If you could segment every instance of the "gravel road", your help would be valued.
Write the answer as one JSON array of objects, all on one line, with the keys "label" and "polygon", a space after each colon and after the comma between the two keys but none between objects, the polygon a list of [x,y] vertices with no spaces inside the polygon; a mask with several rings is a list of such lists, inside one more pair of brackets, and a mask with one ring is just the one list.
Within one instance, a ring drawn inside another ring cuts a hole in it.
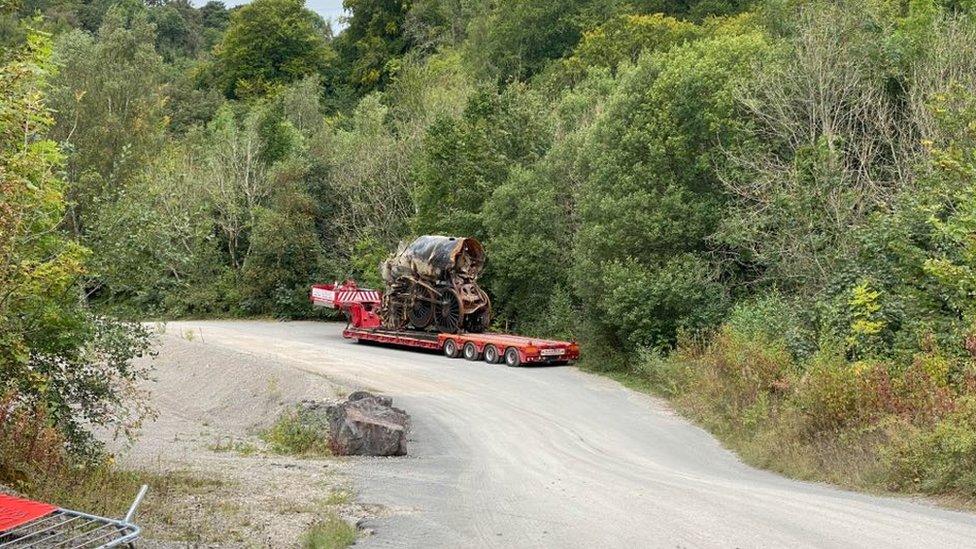
[{"label": "gravel road", "polygon": [[324,375],[342,384],[384,392],[415,419],[409,458],[362,460],[352,467],[360,501],[386,506],[387,512],[369,523],[376,533],[359,543],[371,547],[976,547],[976,516],[905,499],[875,497],[792,480],[746,466],[705,432],[674,414],[664,403],[571,367],[509,368],[421,353],[357,344],[341,339],[341,325],[309,322],[217,321],[170,323],[168,329],[200,331],[208,344],[273,358],[284,367]]}]

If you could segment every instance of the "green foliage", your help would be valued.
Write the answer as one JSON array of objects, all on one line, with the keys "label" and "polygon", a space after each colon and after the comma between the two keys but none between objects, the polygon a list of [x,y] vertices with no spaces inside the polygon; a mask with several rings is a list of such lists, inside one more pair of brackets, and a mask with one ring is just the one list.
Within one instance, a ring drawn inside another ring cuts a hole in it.
[{"label": "green foliage", "polygon": [[[156,48],[158,52],[170,59],[182,56],[189,57],[196,57],[207,44],[203,29],[204,22],[201,10],[195,10],[188,0],[173,0],[154,8],[149,11],[149,18],[156,28]],[[210,5],[211,15],[216,6]]]},{"label": "green foliage", "polygon": [[571,237],[565,214],[567,196],[542,173],[534,173],[515,167],[505,182],[495,189],[484,207],[484,221],[487,227],[491,252],[489,269],[492,293],[496,296],[493,306],[494,316],[510,319],[520,318],[525,321],[542,320],[550,300],[558,289],[567,285],[565,266],[570,257]]},{"label": "green foliage", "polygon": [[68,195],[71,206],[67,222],[72,232],[79,237],[86,232],[89,219],[101,203],[113,201],[124,186],[134,178],[161,146],[165,127],[164,69],[162,59],[154,50],[155,32],[143,11],[128,14],[121,8],[112,8],[106,14],[97,36],[76,30],[59,36],[53,60],[62,68],[52,83],[51,104],[57,115],[52,137],[62,143],[67,157],[66,174],[71,184]]},{"label": "green foliage", "polygon": [[964,399],[956,410],[937,423],[934,428],[909,430],[885,456],[892,469],[889,482],[893,487],[908,491],[920,491],[930,493],[955,493],[967,498],[976,497],[976,461],[976,400],[971,396]]},{"label": "green foliage", "polygon": [[232,12],[230,23],[221,41],[215,49],[215,69],[217,84],[229,98],[244,98],[264,95],[278,87],[324,71],[335,61],[335,56],[322,32],[318,16],[306,9],[303,0],[256,0]]},{"label": "green foliage", "polygon": [[272,451],[283,454],[306,456],[327,456],[332,454],[328,432],[328,425],[324,423],[319,415],[298,409],[290,409],[283,412],[275,423],[262,434],[262,438],[269,443]]},{"label": "green foliage", "polygon": [[472,95],[460,120],[441,116],[431,124],[424,138],[424,155],[419,164],[414,199],[416,210],[412,225],[416,233],[464,234],[484,239],[486,235],[482,218],[483,205],[494,189],[504,182],[513,166],[530,163],[539,159],[550,143],[551,132],[541,114],[537,98],[522,92],[517,86],[500,93],[490,89],[483,89]]},{"label": "green foliage", "polygon": [[746,0],[632,0],[631,4],[644,13],[663,13],[675,16],[680,16],[694,20],[700,21],[710,16],[724,16],[736,14],[748,8],[753,2]]},{"label": "green foliage", "polygon": [[571,56],[565,60],[570,67],[589,67],[596,66],[614,69],[624,63],[636,63],[640,54],[666,50],[683,43],[701,38],[704,34],[704,29],[694,24],[666,16],[660,13],[649,15],[620,15],[591,31],[586,32]]},{"label": "green foliage", "polygon": [[306,549],[342,549],[354,544],[356,540],[356,528],[332,513],[315,523],[308,532],[304,534],[301,540],[301,548]]},{"label": "green foliage", "polygon": [[580,41],[584,29],[604,22],[619,9],[619,2],[561,0],[503,0],[496,3],[488,10],[470,23],[469,38],[464,52],[476,73],[483,74],[502,82],[527,79],[538,72],[550,61],[566,55]]},{"label": "green foliage", "polygon": [[[831,6],[803,8],[792,20],[799,23],[795,38],[777,44],[772,53],[758,60],[761,68],[740,88],[736,102],[746,121],[744,144],[733,144],[720,176],[731,199],[719,231],[720,239],[736,250],[736,255],[764,281],[781,288],[815,295],[833,282],[849,258],[857,252],[856,229],[866,226],[871,213],[885,206],[898,186],[906,184],[903,176],[912,161],[911,151],[897,141],[901,131],[895,126],[894,99],[886,89],[892,84],[884,78],[884,60],[876,27],[862,24],[870,14],[864,5],[857,10]],[[856,266],[846,276],[857,278]],[[838,31],[851,39],[837,40]]]},{"label": "green foliage", "polygon": [[280,192],[270,208],[259,207],[250,238],[250,252],[242,269],[243,305],[248,312],[262,314],[273,314],[285,317],[302,317],[307,315],[308,293],[310,285],[316,281],[321,253],[317,246],[317,237],[314,226],[315,206],[309,196],[299,191],[289,191]]},{"label": "green foliage", "polygon": [[718,269],[709,265],[702,254],[708,250],[707,240],[714,232],[722,213],[723,194],[716,170],[723,161],[717,144],[735,142],[739,129],[734,114],[732,90],[749,75],[750,66],[767,48],[761,35],[753,33],[712,38],[690,43],[664,54],[645,56],[633,71],[625,74],[585,145],[589,177],[579,196],[580,225],[575,246],[577,290],[591,316],[631,349],[673,341],[678,328],[700,328],[717,321],[724,307],[723,290],[717,279]]},{"label": "green foliage", "polygon": [[336,47],[344,72],[343,78],[353,86],[362,95],[383,87],[397,71],[400,57],[406,52],[409,45],[404,29],[406,16],[412,5],[411,0],[343,0],[343,8],[351,13],[347,27],[336,41]]},{"label": "green foliage", "polygon": [[0,392],[14,392],[22,405],[41,408],[75,452],[91,454],[98,446],[88,429],[104,426],[126,432],[138,425],[148,412],[135,398],[137,383],[148,376],[145,368],[132,366],[129,359],[147,352],[150,336],[142,326],[121,324],[95,316],[81,304],[79,280],[84,274],[89,251],[57,230],[65,210],[64,185],[58,174],[63,159],[58,146],[45,135],[54,120],[44,100],[51,67],[51,43],[48,36],[31,31],[24,49],[0,69],[0,168],[3,201],[0,206],[0,323]]},{"label": "green foliage", "polygon": [[725,324],[731,330],[743,337],[752,340],[770,342],[781,342],[790,352],[794,360],[807,358],[815,352],[817,345],[809,316],[802,314],[802,307],[794,301],[790,301],[777,293],[759,294],[755,299],[737,303],[730,312]]},{"label": "green foliage", "polygon": [[657,265],[648,266],[633,260],[611,260],[602,264],[598,283],[604,288],[597,301],[590,306],[606,315],[603,324],[611,326],[614,334],[620,338],[625,350],[635,350],[645,347],[668,346],[680,330],[694,331],[716,324],[721,318],[725,305],[724,287],[715,279],[710,266],[695,254],[680,254]]}]

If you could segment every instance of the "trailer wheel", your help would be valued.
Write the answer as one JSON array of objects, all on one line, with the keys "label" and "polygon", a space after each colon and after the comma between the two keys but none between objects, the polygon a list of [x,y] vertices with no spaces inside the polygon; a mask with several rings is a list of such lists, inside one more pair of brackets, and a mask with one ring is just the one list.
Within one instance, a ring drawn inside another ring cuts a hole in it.
[{"label": "trailer wheel", "polygon": [[517,349],[509,347],[506,351],[504,356],[505,364],[510,367],[519,367],[521,363],[521,360]]},{"label": "trailer wheel", "polygon": [[500,362],[500,357],[497,348],[493,345],[488,344],[483,351],[484,360],[488,363],[493,364]]},{"label": "trailer wheel", "polygon": [[475,361],[479,359],[480,355],[475,344],[471,342],[467,342],[463,347],[463,354],[464,358],[470,361]]},{"label": "trailer wheel", "polygon": [[449,358],[457,358],[460,353],[456,342],[452,339],[449,339],[444,342],[443,348],[444,354]]}]

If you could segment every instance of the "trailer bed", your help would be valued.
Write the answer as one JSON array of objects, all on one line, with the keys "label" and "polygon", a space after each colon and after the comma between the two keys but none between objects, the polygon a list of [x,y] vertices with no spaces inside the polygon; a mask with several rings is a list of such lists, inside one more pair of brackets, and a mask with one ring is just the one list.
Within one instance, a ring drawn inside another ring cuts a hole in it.
[{"label": "trailer bed", "polygon": [[438,334],[434,333],[414,331],[398,331],[379,328],[372,329],[355,327],[350,325],[343,332],[343,338],[364,341],[368,341],[397,346],[419,348],[434,350],[440,350],[441,346],[438,340]]},{"label": "trailer bed", "polygon": [[505,363],[510,366],[518,366],[528,364],[565,364],[579,360],[579,346],[574,342],[557,341],[500,333],[438,333],[407,330],[392,330],[381,328],[362,328],[349,324],[343,332],[344,338],[360,341],[366,341],[401,347],[441,351],[447,356],[453,358],[463,357],[469,360],[484,360],[490,363]]}]

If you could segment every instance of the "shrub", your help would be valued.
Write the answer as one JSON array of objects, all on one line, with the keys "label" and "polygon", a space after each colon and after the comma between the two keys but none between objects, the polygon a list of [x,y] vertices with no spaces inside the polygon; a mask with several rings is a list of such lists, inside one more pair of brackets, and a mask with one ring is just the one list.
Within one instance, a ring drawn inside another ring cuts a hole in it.
[{"label": "shrub", "polygon": [[293,408],[283,412],[277,421],[267,430],[263,434],[264,440],[270,444],[272,451],[278,453],[305,456],[326,456],[332,454],[328,428],[310,414],[303,414],[300,409]]},{"label": "shrub", "polygon": [[674,397],[684,393],[692,380],[697,376],[693,364],[689,361],[683,360],[677,355],[667,355],[657,350],[644,350],[639,355],[634,367],[635,372],[644,378],[655,392],[667,397]]},{"label": "shrub", "polygon": [[808,437],[824,431],[835,431],[853,425],[863,425],[879,418],[884,411],[880,396],[892,393],[891,380],[883,366],[875,363],[863,362],[849,363],[841,356],[823,353],[815,357],[802,380],[791,402],[802,413]]},{"label": "shrub", "polygon": [[356,530],[357,529],[332,513],[322,520],[314,524],[301,540],[301,548],[306,549],[340,549],[354,544],[356,540]]},{"label": "shrub", "polygon": [[932,493],[958,493],[969,498],[976,498],[976,396],[968,396],[960,400],[958,409],[935,424],[934,428],[917,428],[909,430],[886,456],[890,464],[889,481],[893,488]]},{"label": "shrub", "polygon": [[0,399],[0,484],[22,489],[31,487],[39,475],[61,467],[66,459],[65,449],[66,445],[63,435],[51,425],[43,408],[26,406],[11,393]]},{"label": "shrub", "polygon": [[734,305],[725,325],[741,339],[751,339],[784,345],[795,359],[810,357],[816,349],[815,337],[808,325],[800,316],[798,304],[789,301],[777,293],[760,296],[752,300]]}]

